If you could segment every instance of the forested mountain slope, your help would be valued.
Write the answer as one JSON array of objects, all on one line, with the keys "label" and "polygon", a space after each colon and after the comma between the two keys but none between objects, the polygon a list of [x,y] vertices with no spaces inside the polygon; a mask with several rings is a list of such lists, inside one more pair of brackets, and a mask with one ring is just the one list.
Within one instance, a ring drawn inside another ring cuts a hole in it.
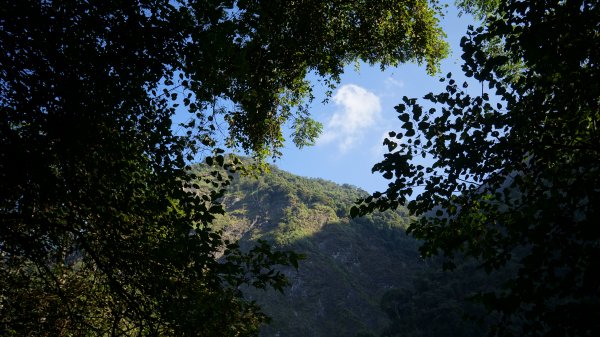
[{"label": "forested mountain slope", "polygon": [[[421,292],[412,297],[416,301],[422,300],[424,291],[434,291],[434,303],[428,303],[426,308],[414,310],[409,323],[406,319],[401,324],[405,329],[427,315],[420,314],[439,306],[439,296],[445,296],[442,283],[445,276],[435,275],[435,289],[429,289],[426,278],[432,277],[426,263],[419,257],[417,241],[406,235],[404,229],[410,219],[403,208],[350,220],[349,210],[355,200],[366,195],[365,191],[349,185],[339,185],[319,179],[302,178],[272,167],[269,172],[256,177],[236,176],[223,199],[228,213],[214,221],[216,226],[223,229],[227,238],[240,240],[240,244],[247,247],[257,240],[266,240],[278,249],[293,250],[306,256],[298,270],[284,270],[292,284],[281,294],[274,291],[248,290],[245,295],[258,302],[273,321],[261,331],[263,336],[354,336],[359,333],[378,335],[384,330],[393,331],[397,323],[390,325],[398,300],[402,298],[403,305],[410,304],[411,299],[399,297],[398,291],[413,292],[416,284],[421,283]],[[452,322],[461,321],[460,311],[454,310],[450,313],[442,309],[441,315],[454,315]],[[204,170],[200,165],[196,170]]]}]

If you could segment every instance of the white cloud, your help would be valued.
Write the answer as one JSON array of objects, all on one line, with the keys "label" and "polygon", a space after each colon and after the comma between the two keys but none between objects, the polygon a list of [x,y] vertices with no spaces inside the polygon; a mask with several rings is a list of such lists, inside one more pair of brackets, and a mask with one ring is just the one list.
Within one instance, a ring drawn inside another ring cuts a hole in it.
[{"label": "white cloud", "polygon": [[385,84],[388,89],[391,88],[402,88],[406,85],[405,84],[403,81],[395,79],[393,77],[389,77],[385,79]]},{"label": "white cloud", "polygon": [[391,76],[389,76],[382,81],[383,85],[381,88],[382,91],[380,97],[393,98],[399,101],[402,92],[405,86],[405,82],[403,80],[397,79]]},{"label": "white cloud", "polygon": [[340,87],[335,93],[332,98],[334,103],[342,108],[337,110],[326,124],[325,129],[318,142],[321,144],[333,143],[337,143],[338,147],[341,152],[345,152],[352,148],[363,136],[366,130],[375,125],[380,118],[381,108],[380,98],[372,92],[357,85],[349,84]]}]

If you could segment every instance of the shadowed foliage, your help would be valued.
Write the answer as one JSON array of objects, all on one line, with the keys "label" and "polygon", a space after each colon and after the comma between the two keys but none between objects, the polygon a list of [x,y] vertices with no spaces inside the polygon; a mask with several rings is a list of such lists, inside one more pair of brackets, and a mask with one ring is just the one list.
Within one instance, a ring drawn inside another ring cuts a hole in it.
[{"label": "shadowed foliage", "polygon": [[[228,174],[238,169],[236,162],[226,162],[216,144],[239,149],[259,158],[278,153],[283,144],[282,125],[291,124],[297,146],[312,144],[321,126],[309,118],[306,106],[311,98],[311,88],[305,78],[310,71],[333,86],[346,64],[360,60],[385,66],[413,60],[426,63],[431,72],[448,50],[433,11],[425,1],[209,1],[74,1],[23,1],[8,1],[0,7],[0,243],[0,334],[23,336],[96,336],[147,335],[254,336],[266,318],[255,304],[243,298],[240,286],[281,289],[288,283],[283,275],[272,270],[277,265],[296,265],[297,254],[272,250],[264,243],[244,251],[211,229],[211,221],[224,210],[219,200],[228,181]],[[199,157],[211,162],[215,170],[203,178],[191,175],[186,164]],[[189,112],[189,119],[178,127],[170,125],[177,108]],[[212,188],[196,195],[190,180],[202,178]]]},{"label": "shadowed foliage", "polygon": [[[599,249],[600,162],[599,101],[600,94],[598,5],[588,1],[508,1],[501,3],[496,15],[489,16],[484,27],[470,30],[462,41],[465,74],[482,83],[472,92],[468,83],[457,83],[451,74],[440,80],[447,84],[446,91],[438,94],[429,93],[424,98],[432,103],[430,109],[414,99],[405,98],[396,108],[403,125],[401,132],[391,132],[385,143],[391,152],[372,169],[392,180],[389,189],[363,200],[354,210],[354,214],[365,214],[406,203],[412,214],[421,217],[407,228],[415,237],[425,240],[420,252],[426,255],[440,254],[447,259],[446,267],[452,267],[452,256],[474,256],[482,268],[491,271],[515,264],[519,266],[515,275],[496,291],[480,293],[479,300],[500,317],[499,323],[489,332],[493,335],[536,336],[594,336],[599,334],[600,295],[597,276]],[[486,53],[486,47],[499,41],[505,50],[501,53]],[[430,165],[416,163],[419,156],[429,159]]]}]

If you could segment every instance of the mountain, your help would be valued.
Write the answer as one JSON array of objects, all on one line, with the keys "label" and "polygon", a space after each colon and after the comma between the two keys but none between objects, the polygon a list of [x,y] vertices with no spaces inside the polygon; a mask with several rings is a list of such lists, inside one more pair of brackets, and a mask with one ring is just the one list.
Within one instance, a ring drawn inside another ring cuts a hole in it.
[{"label": "mountain", "polygon": [[[377,336],[384,332],[391,337],[401,327],[406,334],[410,328],[416,331],[413,335],[427,334],[427,327],[415,327],[425,319],[451,316],[442,324],[444,333],[460,330],[466,336],[472,335],[473,331],[463,326],[460,307],[456,307],[462,298],[462,293],[456,291],[456,279],[446,284],[447,276],[432,268],[418,256],[419,243],[404,232],[411,218],[404,208],[355,219],[349,218],[349,210],[356,199],[369,195],[364,191],[349,185],[339,185],[324,180],[299,177],[270,166],[269,172],[256,177],[236,176],[225,195],[223,202],[227,212],[215,220],[214,226],[224,230],[224,235],[230,239],[239,239],[241,247],[248,247],[260,239],[268,241],[277,249],[292,250],[305,256],[298,269],[283,269],[292,284],[283,294],[273,291],[245,290],[246,297],[259,303],[273,321],[260,332],[263,337],[295,337]],[[411,314],[401,312],[412,304],[424,307],[411,310]],[[397,320],[400,313],[410,319]],[[206,170],[201,165],[194,170]]]}]

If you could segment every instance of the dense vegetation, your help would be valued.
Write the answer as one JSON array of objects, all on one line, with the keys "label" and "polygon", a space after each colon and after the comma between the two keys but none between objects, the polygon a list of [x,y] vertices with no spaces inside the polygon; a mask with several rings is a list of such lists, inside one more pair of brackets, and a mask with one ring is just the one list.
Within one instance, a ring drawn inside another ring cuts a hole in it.
[{"label": "dense vegetation", "polygon": [[[243,253],[211,229],[211,220],[223,210],[218,200],[228,177],[217,174],[208,177],[213,187],[201,196],[181,187],[192,179],[186,164],[197,156],[215,155],[215,166],[236,169],[219,155],[218,144],[238,148],[258,158],[277,153],[283,144],[282,125],[292,125],[293,140],[299,147],[313,142],[321,126],[310,118],[306,107],[311,98],[311,87],[305,78],[310,71],[333,87],[346,65],[359,60],[388,67],[406,61],[423,62],[433,72],[448,49],[428,1],[236,1],[232,0],[50,1],[25,0],[4,2],[0,8],[0,243],[0,335],[70,336],[75,335],[163,335],[240,336],[255,335],[265,318],[257,306],[243,299],[239,286],[282,288],[286,282],[282,275],[269,273],[276,264],[296,264],[294,253],[274,252],[264,244]],[[171,124],[176,108],[189,111],[189,119],[177,134]],[[223,135],[217,132],[219,123],[226,125]]]},{"label": "dense vegetation", "polygon": [[[467,336],[482,335],[491,318],[481,317],[479,304],[464,301],[480,290],[493,288],[499,275],[489,276],[471,263],[465,263],[454,273],[442,272],[439,261],[422,259],[418,252],[419,242],[405,234],[405,229],[413,220],[404,208],[353,219],[348,216],[349,209],[357,198],[367,196],[366,192],[348,185],[341,186],[324,180],[297,177],[271,166],[268,171],[258,177],[236,176],[223,198],[227,213],[215,220],[216,226],[223,229],[223,235],[231,240],[240,239],[240,245],[247,249],[259,240],[266,240],[279,250],[290,249],[305,256],[297,270],[290,268],[281,269],[288,277],[291,285],[283,293],[245,290],[245,294],[258,302],[273,321],[262,329],[261,336],[312,336],[335,337],[362,335],[367,336]],[[195,171],[201,176],[209,173],[207,166],[195,166]]]},{"label": "dense vegetation", "polygon": [[[500,287],[478,297],[500,319],[490,334],[506,336],[597,336],[600,332],[600,291],[597,274],[600,253],[598,224],[600,220],[600,110],[599,27],[600,9],[596,1],[503,1],[496,12],[487,17],[484,27],[471,29],[462,41],[465,75],[481,82],[472,91],[468,82],[458,83],[450,73],[441,81],[447,84],[445,92],[424,96],[429,104],[405,97],[404,102],[396,107],[403,125],[400,132],[391,132],[385,142],[390,152],[373,169],[392,181],[388,190],[376,193],[353,210],[357,215],[406,204],[411,213],[421,218],[408,229],[415,237],[425,240],[421,252],[427,256],[439,254],[446,258],[446,266],[451,268],[453,257],[473,256],[482,268],[490,271],[518,265],[518,272]],[[430,165],[424,164],[418,157],[428,158]]]},{"label": "dense vegetation", "polygon": [[[425,0],[291,1],[276,0],[9,1],[0,8],[0,217],[0,334],[11,336],[127,336],[256,336],[267,317],[256,302],[262,289],[282,290],[291,283],[288,297],[267,297],[264,303],[276,320],[264,333],[311,334],[320,325],[325,333],[432,336],[488,333],[503,336],[599,336],[600,290],[595,272],[599,268],[600,150],[599,8],[595,1],[458,0],[463,10],[484,19],[484,26],[471,29],[462,41],[465,74],[480,83],[459,83],[448,73],[445,92],[425,95],[431,106],[407,97],[397,108],[403,131],[391,132],[385,143],[391,152],[373,169],[392,181],[387,190],[368,196],[353,188],[291,177],[277,171],[226,189],[234,175],[248,165],[223,156],[222,146],[240,150],[260,161],[281,151],[285,126],[292,127],[292,139],[298,147],[313,144],[322,126],[310,118],[307,108],[313,96],[308,73],[334,88],[345,66],[359,60],[384,67],[410,61],[424,63],[432,74],[448,50],[437,22],[438,2]],[[404,227],[422,242],[422,256],[442,255],[432,262],[476,277],[438,273],[408,261],[418,260],[413,241],[403,235]],[[467,325],[458,317],[478,312],[461,299],[471,293],[490,310],[479,326]],[[177,108],[189,111],[189,119],[175,132],[171,124]],[[472,270],[497,271],[502,288]],[[330,284],[349,292],[314,294],[305,289],[323,289]],[[209,170],[188,167],[191,160],[205,157]],[[277,317],[287,306],[299,309],[284,321]],[[364,218],[348,219],[348,201],[362,199],[350,212]],[[304,252],[307,259],[296,275],[299,256],[288,248]],[[419,280],[402,277],[420,269]],[[339,314],[330,321],[319,319],[332,312]],[[307,307],[288,301],[306,299]],[[416,160],[421,155],[431,166]]]}]

